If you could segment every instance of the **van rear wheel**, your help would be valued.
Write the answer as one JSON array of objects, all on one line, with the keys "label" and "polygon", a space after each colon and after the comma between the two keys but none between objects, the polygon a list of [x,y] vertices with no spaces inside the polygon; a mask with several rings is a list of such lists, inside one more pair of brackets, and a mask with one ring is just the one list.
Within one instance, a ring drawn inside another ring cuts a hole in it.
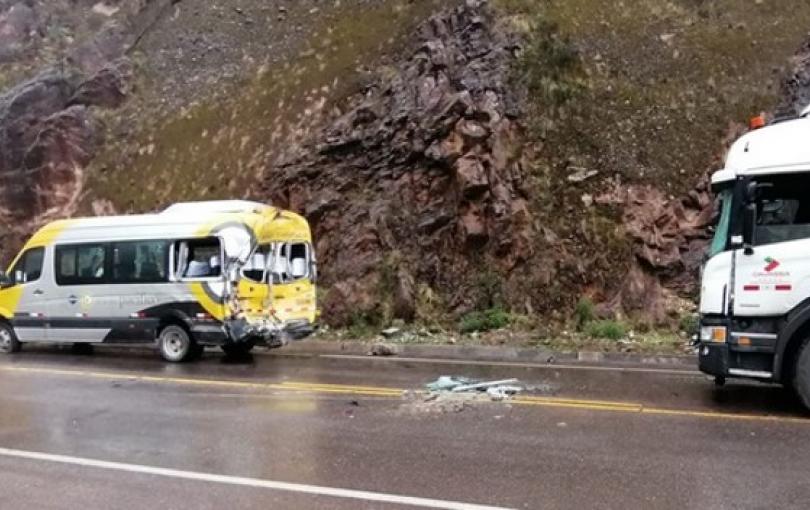
[{"label": "van rear wheel", "polygon": [[807,338],[799,349],[796,359],[793,376],[793,387],[796,393],[805,407],[810,411],[810,338]]},{"label": "van rear wheel", "polygon": [[21,344],[17,338],[11,325],[4,322],[0,322],[0,352],[8,354],[19,352],[21,348]]},{"label": "van rear wheel", "polygon": [[191,359],[198,350],[197,344],[185,328],[177,325],[168,325],[161,330],[158,339],[158,345],[163,359],[170,362],[182,362]]}]

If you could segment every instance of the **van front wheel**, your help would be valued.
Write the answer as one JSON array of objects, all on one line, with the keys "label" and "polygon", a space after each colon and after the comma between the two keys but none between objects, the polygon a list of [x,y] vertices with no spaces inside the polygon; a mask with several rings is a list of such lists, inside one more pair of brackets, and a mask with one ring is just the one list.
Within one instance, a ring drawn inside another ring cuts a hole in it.
[{"label": "van front wheel", "polygon": [[804,341],[797,354],[793,375],[793,386],[796,393],[799,397],[805,408],[810,409],[810,337]]},{"label": "van front wheel", "polygon": [[12,328],[8,323],[0,322],[0,352],[8,354],[19,352],[21,348],[21,344],[17,338]]},{"label": "van front wheel", "polygon": [[164,360],[171,362],[182,362],[192,358],[197,350],[196,343],[184,327],[173,325],[168,325],[162,329],[159,335],[158,342],[161,355]]}]

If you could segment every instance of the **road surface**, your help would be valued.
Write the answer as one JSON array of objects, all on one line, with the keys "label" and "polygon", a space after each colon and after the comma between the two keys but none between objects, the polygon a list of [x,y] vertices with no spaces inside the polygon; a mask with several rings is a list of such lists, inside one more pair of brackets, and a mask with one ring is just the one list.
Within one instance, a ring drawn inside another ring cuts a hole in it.
[{"label": "road surface", "polygon": [[[22,353],[0,359],[0,509],[224,509],[310,508],[315,509],[477,508],[805,508],[810,500],[810,420],[783,389],[752,383],[732,384],[719,390],[695,371],[552,365],[484,364],[355,357],[297,357],[278,352],[233,363],[210,351],[200,363],[168,365],[151,352],[98,350],[93,356],[78,356],[56,347],[27,348]],[[416,390],[442,374],[486,378],[516,377],[534,389],[510,402],[443,400],[427,402]]]}]

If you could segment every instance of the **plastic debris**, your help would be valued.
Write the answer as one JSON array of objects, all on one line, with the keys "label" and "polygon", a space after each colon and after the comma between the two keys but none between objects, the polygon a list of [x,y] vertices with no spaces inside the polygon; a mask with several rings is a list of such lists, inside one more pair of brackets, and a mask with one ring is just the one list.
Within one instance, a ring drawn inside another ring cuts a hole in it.
[{"label": "plastic debris", "polygon": [[524,390],[524,387],[520,385],[518,380],[513,378],[509,379],[485,381],[476,380],[463,377],[451,376],[441,376],[435,381],[427,384],[426,388],[431,392],[431,396],[435,398],[435,396],[441,393],[468,394],[482,394],[488,396],[493,400],[502,400],[510,398]]},{"label": "plastic debris", "polygon": [[502,400],[507,399],[519,393],[523,388],[519,386],[514,386],[503,385],[499,386],[492,386],[488,387],[486,391],[489,396],[495,400]]},{"label": "plastic debris", "polygon": [[469,378],[449,376],[441,376],[435,381],[426,385],[427,389],[432,392],[441,391],[452,391],[454,388],[474,383],[475,381]]},{"label": "plastic debris", "polygon": [[480,382],[464,385],[454,387],[451,391],[458,392],[477,390],[481,390],[485,391],[489,389],[506,385],[513,385],[518,383],[518,379],[507,379],[505,380],[500,380]]}]

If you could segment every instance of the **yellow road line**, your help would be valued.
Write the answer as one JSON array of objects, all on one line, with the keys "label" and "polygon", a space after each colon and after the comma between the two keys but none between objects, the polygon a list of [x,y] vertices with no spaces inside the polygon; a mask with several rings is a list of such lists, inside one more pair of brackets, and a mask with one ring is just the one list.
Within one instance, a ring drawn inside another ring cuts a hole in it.
[{"label": "yellow road line", "polygon": [[2,367],[2,370],[50,375],[79,376],[100,379],[126,379],[144,382],[181,384],[186,385],[225,387],[244,389],[264,389],[288,391],[354,394],[377,396],[400,396],[403,390],[387,388],[361,387],[357,386],[316,384],[300,382],[262,383],[235,380],[184,378],[180,377],[152,376],[126,372],[104,372],[77,370],[56,369],[37,367]]},{"label": "yellow road line", "polygon": [[[248,389],[275,390],[289,392],[326,393],[386,397],[400,397],[406,390],[398,388],[289,381],[277,383],[259,383],[246,381],[145,375],[128,372],[108,372],[60,369],[41,367],[1,366],[0,370],[10,372],[33,373],[62,376],[85,377],[108,380],[123,379],[155,383]],[[648,407],[642,403],[533,396],[518,396],[508,401],[513,404],[518,405],[630,413],[663,416],[674,416],[719,419],[777,422],[810,425],[810,419],[798,417],[765,415]]]},{"label": "yellow road line", "polygon": [[590,405],[602,407],[619,408],[625,408],[629,410],[638,410],[641,406],[641,404],[630,402],[604,401],[600,400],[566,399],[567,398],[550,397],[520,396],[513,399],[513,402],[531,404],[538,404],[561,405],[565,404]]}]

